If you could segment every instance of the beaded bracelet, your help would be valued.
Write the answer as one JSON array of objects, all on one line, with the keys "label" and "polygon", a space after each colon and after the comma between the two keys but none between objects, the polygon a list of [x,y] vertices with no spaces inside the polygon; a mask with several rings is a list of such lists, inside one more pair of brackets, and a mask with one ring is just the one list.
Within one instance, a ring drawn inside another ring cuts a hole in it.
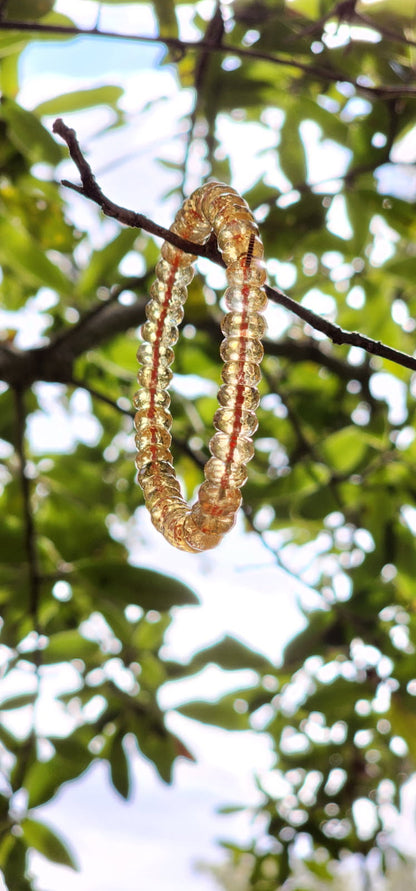
[{"label": "beaded bracelet", "polygon": [[194,274],[192,263],[196,258],[164,241],[161,251],[162,258],[156,266],[156,279],[150,290],[151,298],[146,307],[147,320],[141,328],[142,343],[137,354],[141,367],[138,374],[139,390],[134,396],[138,479],[154,525],[172,545],[184,551],[198,552],[215,547],[233,526],[241,500],[240,490],[247,478],[246,465],[254,453],[252,437],[258,425],[255,412],[259,403],[258,385],[263,349],[261,342],[266,326],[262,313],[266,307],[264,253],[257,226],[246,202],[234,189],[221,183],[211,182],[195,190],[177,214],[170,231],[195,243],[204,244],[214,231],[225,264],[228,283],[225,300],[228,311],[222,322],[223,341],[219,352],[223,360],[222,381],[218,394],[219,407],[214,416],[215,434],[209,442],[211,457],[205,465],[205,480],[199,489],[197,502],[190,507],[182,497],[180,484],[173,467],[173,457],[170,450],[172,417],[169,411],[170,399],[168,388],[173,375],[170,367],[174,359],[173,347],[178,338],[178,327],[183,317],[188,285]]}]

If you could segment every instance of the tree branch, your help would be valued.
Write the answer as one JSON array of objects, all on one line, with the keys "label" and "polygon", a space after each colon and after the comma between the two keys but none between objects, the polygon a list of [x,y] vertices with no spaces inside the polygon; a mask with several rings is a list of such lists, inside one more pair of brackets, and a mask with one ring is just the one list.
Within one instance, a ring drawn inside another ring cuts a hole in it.
[{"label": "tree branch", "polygon": [[[216,245],[215,239],[210,239],[206,245],[199,245],[181,238],[167,229],[156,224],[143,215],[117,205],[105,196],[96,181],[90,167],[81,150],[74,130],[67,127],[61,119],[57,119],[53,126],[53,131],[62,137],[67,144],[72,158],[79,171],[82,185],[77,186],[64,180],[63,185],[71,188],[100,206],[104,214],[116,219],[125,225],[143,229],[166,240],[183,251],[207,258],[218,264],[225,266]],[[279,289],[266,286],[266,291],[270,300],[284,307],[299,317],[314,329],[324,334],[335,344],[356,346],[371,354],[416,371],[416,358],[372,339],[356,331],[348,331],[317,315],[291,298]]]},{"label": "tree branch", "polygon": [[66,126],[60,118],[53,123],[53,132],[61,136],[67,145],[72,159],[76,165],[80,174],[82,186],[78,186],[66,180],[62,180],[62,185],[75,191],[91,200],[99,206],[105,215],[117,220],[127,226],[142,229],[166,240],[183,251],[205,257],[223,265],[223,261],[215,245],[210,241],[205,245],[195,244],[184,239],[152,221],[145,216],[117,205],[104,195],[93,174],[90,166],[82,153],[74,130]]},{"label": "tree branch", "polygon": [[[345,72],[306,63],[292,57],[268,53],[263,51],[222,42],[218,45],[205,40],[192,41],[158,35],[154,36],[144,35],[135,35],[103,30],[97,28],[81,29],[75,26],[47,25],[38,22],[0,21],[0,30],[55,34],[63,36],[91,36],[156,44],[161,43],[171,49],[176,49],[183,53],[188,50],[195,51],[203,51],[225,55],[231,54],[240,58],[265,61],[275,65],[292,68],[300,71],[325,83],[350,83],[360,93],[381,98],[401,98],[412,97],[416,95],[416,86],[408,84],[401,84],[397,85],[385,84],[374,85],[363,83],[349,76]],[[372,26],[376,32],[377,27]]]}]

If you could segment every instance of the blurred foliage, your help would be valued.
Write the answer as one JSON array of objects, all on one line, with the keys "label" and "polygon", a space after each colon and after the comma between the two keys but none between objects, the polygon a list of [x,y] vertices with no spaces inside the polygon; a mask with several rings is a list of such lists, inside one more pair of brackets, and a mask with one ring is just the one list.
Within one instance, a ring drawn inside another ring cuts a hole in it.
[{"label": "blurred foliage", "polygon": [[[94,249],[89,233],[74,225],[54,171],[66,153],[51,135],[48,117],[105,105],[113,115],[107,130],[127,123],[121,87],[106,84],[53,97],[30,111],[19,103],[19,62],[31,40],[69,39],[52,27],[72,24],[49,0],[6,0],[0,14],[0,293],[7,323],[1,334],[0,465],[0,659],[5,688],[0,705],[0,868],[8,891],[34,890],[27,857],[33,849],[55,862],[75,868],[75,859],[55,832],[38,818],[35,810],[100,759],[108,763],[113,787],[126,799],[131,791],[130,751],[132,743],[168,782],[177,756],[193,757],[167,727],[157,694],[164,683],[195,674],[211,662],[230,672],[250,667],[259,682],[213,702],[188,702],[179,709],[188,718],[232,731],[256,728],[268,734],[277,755],[273,772],[258,781],[257,829],[250,846],[226,845],[231,870],[255,891],[330,887],[335,864],[348,853],[359,855],[364,868],[377,850],[381,872],[400,845],[395,829],[403,785],[414,772],[416,759],[415,579],[416,486],[415,379],[408,369],[327,341],[290,314],[279,310],[279,336],[266,342],[259,435],[244,494],[248,533],[260,535],[277,560],[315,593],[315,608],[304,606],[305,629],[289,643],[279,667],[230,637],[196,654],[187,665],[164,659],[160,653],[174,608],[198,602],[194,594],[177,579],[130,563],[124,541],[141,496],[133,483],[132,397],[135,343],[157,251],[153,238],[124,229]],[[235,160],[227,155],[224,124],[242,144],[248,127],[255,126],[260,148],[253,168],[260,172],[245,196],[261,223],[271,283],[283,288],[289,274],[292,296],[338,324],[412,354],[416,321],[414,68],[416,35],[414,3],[316,0],[241,0],[221,5],[159,1],[150,4],[167,48],[163,59],[182,90],[190,90],[195,103],[179,133],[167,134],[159,155],[176,184],[168,199],[179,201],[196,175],[230,180]],[[41,381],[60,384],[60,409],[69,419],[79,387],[91,393],[98,432],[95,446],[76,441],[67,454],[35,452],[27,427],[43,409]],[[196,334],[177,345],[177,372],[219,382],[220,296],[196,281],[186,317]],[[177,467],[189,495],[200,481],[215,400],[206,395],[191,399],[173,391]],[[40,729],[35,708],[41,680],[65,664],[72,680],[55,705],[68,730],[59,737]],[[41,319],[42,344],[24,353],[15,346],[15,314],[31,310]],[[190,19],[205,45],[195,51],[176,43]],[[119,267],[132,250],[140,251],[144,272],[132,280]],[[15,20],[35,22],[44,32],[1,27]],[[165,156],[171,138],[180,161]],[[299,841],[307,851],[299,874]],[[105,53],[96,76],[106,78]],[[278,324],[272,307],[270,331]]]}]

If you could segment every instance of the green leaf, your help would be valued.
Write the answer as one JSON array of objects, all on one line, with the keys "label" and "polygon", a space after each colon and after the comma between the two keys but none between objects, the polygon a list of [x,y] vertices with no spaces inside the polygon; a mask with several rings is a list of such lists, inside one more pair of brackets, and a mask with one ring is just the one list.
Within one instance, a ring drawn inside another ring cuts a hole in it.
[{"label": "green leaf", "polygon": [[42,652],[42,663],[49,664],[59,662],[63,662],[73,659],[82,659],[87,661],[100,656],[100,648],[96,642],[86,639],[75,629],[60,631],[50,636],[48,643]]},{"label": "green leaf", "polygon": [[14,837],[10,833],[6,833],[0,849],[0,863],[3,871],[3,875],[7,891],[34,891],[32,883],[27,877],[27,856],[28,852],[25,840],[21,837]]},{"label": "green leaf", "polygon": [[8,0],[5,9],[5,20],[22,21],[35,21],[50,12],[54,4],[54,0]]},{"label": "green leaf", "polygon": [[128,800],[131,790],[131,783],[128,760],[123,745],[123,734],[120,733],[115,735],[111,745],[111,749],[109,757],[112,784],[121,797]]},{"label": "green leaf", "polygon": [[77,563],[76,570],[77,574],[88,582],[96,594],[98,600],[110,598],[120,604],[136,604],[147,610],[158,610],[165,611],[174,606],[198,604],[198,600],[194,593],[185,585],[176,579],[151,570],[132,566],[126,562],[111,560],[92,561],[86,559]]},{"label": "green leaf", "polygon": [[[234,707],[239,698],[238,690],[213,703],[202,701],[193,701],[177,708],[177,711],[184,716],[205,724],[213,725],[223,729],[233,731],[250,729],[248,715],[248,711],[241,711]],[[242,695],[246,694],[247,690],[243,690]]]},{"label": "green leaf", "polygon": [[32,693],[21,694],[7,698],[7,699],[0,701],[0,712],[8,711],[18,709],[35,703],[38,696],[37,692]]},{"label": "green leaf", "polygon": [[284,173],[294,187],[302,184],[306,181],[307,175],[305,149],[298,128],[298,114],[292,115],[287,113],[285,121],[280,131],[279,156],[280,165]]},{"label": "green leaf", "polygon": [[242,643],[233,637],[226,636],[216,644],[197,652],[191,663],[192,668],[196,670],[201,666],[213,663],[226,670],[252,669],[258,672],[265,672],[270,671],[273,667],[267,658]]},{"label": "green leaf", "polygon": [[390,708],[387,717],[391,721],[392,731],[395,735],[401,736],[407,743],[409,750],[409,755],[412,761],[413,766],[416,765],[416,710],[414,702],[412,701],[413,697],[405,697],[398,692],[392,695]]},{"label": "green leaf", "polygon": [[22,821],[21,826],[24,838],[28,846],[32,847],[46,858],[51,861],[71,868],[77,870],[78,868],[72,855],[60,837],[48,826],[42,822],[33,819],[29,817]]},{"label": "green leaf", "polygon": [[0,219],[0,262],[14,271],[23,281],[36,287],[48,286],[52,289],[65,294],[69,292],[70,284],[63,272],[48,258],[46,254],[31,236],[18,223],[14,225],[5,219]]},{"label": "green leaf", "polygon": [[176,16],[175,5],[174,0],[154,0],[154,7],[159,25],[159,32],[162,37],[178,37],[178,26]]},{"label": "green leaf", "polygon": [[119,100],[123,95],[123,88],[116,86],[108,85],[96,88],[73,91],[57,96],[52,99],[40,103],[33,109],[33,113],[39,116],[52,115],[59,115],[104,105],[112,107],[116,107]]},{"label": "green leaf", "polygon": [[340,430],[327,437],[323,444],[323,451],[326,458],[330,465],[334,467],[339,473],[347,473],[351,472],[359,467],[367,451],[368,445],[366,434],[361,428],[351,425]]},{"label": "green leaf", "polygon": [[25,778],[25,788],[28,794],[28,807],[36,808],[50,800],[65,783],[80,776],[93,759],[92,755],[85,744],[81,753],[75,749],[74,757],[68,757],[68,750],[64,750],[63,754],[57,754],[49,762],[35,762],[30,768]]},{"label": "green leaf", "polygon": [[32,163],[45,162],[55,166],[60,162],[63,156],[62,148],[55,141],[51,134],[42,125],[35,114],[24,109],[10,99],[3,99],[0,108],[1,117],[6,121],[11,141]]},{"label": "green leaf", "polygon": [[78,292],[82,295],[93,295],[98,287],[113,284],[116,277],[119,264],[124,257],[133,247],[140,230],[127,228],[122,230],[113,240],[102,249],[94,252],[90,258],[86,267],[80,277],[77,288]]}]

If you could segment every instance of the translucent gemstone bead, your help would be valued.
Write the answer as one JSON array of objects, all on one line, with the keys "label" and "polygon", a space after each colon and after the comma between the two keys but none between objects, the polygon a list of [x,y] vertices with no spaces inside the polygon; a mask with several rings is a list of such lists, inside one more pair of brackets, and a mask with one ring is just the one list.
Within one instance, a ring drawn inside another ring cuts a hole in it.
[{"label": "translucent gemstone bead", "polygon": [[204,469],[205,475],[207,480],[217,485],[232,486],[240,488],[244,485],[247,479],[247,471],[245,466],[234,461],[230,461],[226,466],[223,461],[215,457],[211,457],[206,464]]},{"label": "translucent gemstone bead", "polygon": [[260,397],[257,388],[253,386],[244,386],[233,383],[221,386],[218,392],[218,400],[221,405],[228,408],[232,408],[237,405],[242,409],[250,411],[256,411],[259,405]]},{"label": "translucent gemstone bead", "polygon": [[242,498],[239,489],[235,487],[224,488],[209,481],[205,481],[201,486],[198,495],[198,500],[204,513],[210,516],[216,517],[226,513],[235,513],[240,506]]},{"label": "translucent gemstone bead", "polygon": [[209,526],[204,528],[203,520],[201,517],[201,526],[199,522],[199,512],[194,515],[189,515],[185,518],[183,526],[183,534],[187,543],[192,543],[192,546],[198,548],[198,550],[207,550],[215,547],[220,543],[223,533],[214,531]]},{"label": "translucent gemstone bead", "polygon": [[198,503],[193,506],[188,527],[191,525],[191,521],[199,531],[210,537],[212,535],[220,535],[221,537],[235,524],[236,511],[231,510],[227,513],[215,515],[210,514],[205,512],[201,505]]},{"label": "translucent gemstone bead", "polygon": [[[166,283],[156,280],[152,285],[150,289],[150,295],[152,299],[152,303],[161,304],[164,306],[169,306],[173,303],[185,303],[188,295],[187,287],[184,285],[176,283],[172,284],[170,288],[167,287]],[[147,311],[149,304],[148,304],[145,311]]]},{"label": "translucent gemstone bead", "polygon": [[[241,257],[246,256],[249,250],[249,257],[263,257],[264,253],[262,242],[251,232],[247,225],[241,227],[241,231],[236,233],[235,235],[231,235],[227,230],[217,237],[218,246],[223,256],[224,261],[228,265],[235,262]],[[253,236],[250,241],[251,234]],[[238,225],[235,222],[234,226]]]},{"label": "translucent gemstone bead", "polygon": [[146,478],[141,481],[142,488],[146,499],[147,507],[151,503],[156,493],[163,493],[163,496],[168,499],[174,496],[181,496],[181,490],[179,482],[176,478],[173,477],[162,481],[155,473],[150,478]]},{"label": "translucent gemstone bead", "polygon": [[174,303],[173,302],[167,307],[153,300],[146,306],[145,312],[147,319],[154,322],[158,325],[163,322],[164,325],[169,325],[173,323],[177,325],[181,323],[184,315],[184,307],[180,302]]},{"label": "translucent gemstone bead", "polygon": [[222,536],[232,529],[235,524],[237,512],[231,512],[229,513],[223,514],[216,517],[210,517],[205,515],[204,530],[211,531]]},{"label": "translucent gemstone bead", "polygon": [[193,279],[194,273],[192,266],[185,266],[176,268],[164,259],[158,261],[156,268],[156,275],[158,280],[169,285],[175,284],[185,286],[189,284]]},{"label": "translucent gemstone bead", "polygon": [[[234,409],[219,408],[214,415],[214,426],[216,430],[230,435],[235,432],[236,424],[236,417]],[[238,432],[245,436],[252,436],[257,429],[258,425],[256,414],[252,411],[241,410],[238,419]]]},{"label": "translucent gemstone bead", "polygon": [[144,365],[153,365],[153,364],[157,355],[157,361],[159,368],[161,365],[170,366],[174,360],[174,352],[172,348],[158,343],[156,354],[155,348],[155,344],[147,342],[143,342],[140,346],[137,352],[137,358],[139,362]]},{"label": "translucent gemstone bead", "polygon": [[150,479],[158,486],[169,485],[172,481],[177,479],[172,462],[160,461],[155,462],[152,459],[138,468],[138,480],[141,486],[145,487]]},{"label": "translucent gemstone bead", "polygon": [[221,374],[224,383],[229,384],[235,382],[250,386],[254,386],[257,385],[261,378],[261,374],[259,366],[257,364],[249,362],[237,362],[226,362],[223,367]]},{"label": "translucent gemstone bead", "polygon": [[234,219],[238,217],[239,213],[247,209],[247,205],[243,198],[242,198],[236,194],[233,195],[230,189],[227,189],[227,191],[207,202],[203,202],[204,212],[208,219],[211,223],[214,231],[217,229],[216,220],[217,216],[223,209],[228,208],[232,209]]},{"label": "translucent gemstone bead", "polygon": [[142,388],[134,394],[133,401],[134,406],[137,410],[148,409],[151,405],[155,406],[159,406],[167,410],[170,406],[171,400],[170,394],[164,390],[158,390],[152,391]]},{"label": "translucent gemstone bead", "polygon": [[167,428],[157,427],[153,425],[148,425],[147,427],[143,427],[135,436],[135,442],[138,450],[144,449],[145,446],[156,445],[161,445],[169,448],[172,438]]},{"label": "translucent gemstone bead", "polygon": [[267,306],[267,296],[263,288],[257,287],[251,287],[245,284],[244,288],[235,286],[227,288],[224,295],[227,308],[232,311],[240,312],[246,308],[251,312],[263,312]]},{"label": "translucent gemstone bead", "polygon": [[233,362],[237,361],[252,362],[259,364],[263,358],[264,350],[260,340],[256,339],[242,339],[235,337],[233,338],[226,338],[222,343],[220,347],[220,355],[224,362]]},{"label": "translucent gemstone bead", "polygon": [[232,337],[248,337],[261,339],[264,335],[267,328],[267,324],[264,318],[260,313],[251,311],[246,313],[238,312],[229,312],[223,319],[221,325],[221,329],[224,335]]},{"label": "translucent gemstone bead", "polygon": [[233,461],[242,464],[248,463],[254,455],[254,446],[252,442],[249,438],[241,436],[235,438],[234,440],[226,434],[222,433],[217,433],[210,439],[209,447],[211,454],[225,462]]},{"label": "translucent gemstone bead", "polygon": [[206,548],[199,546],[192,536],[185,536],[184,526],[189,515],[189,509],[185,512],[183,507],[179,507],[174,510],[165,518],[162,531],[164,536],[169,543],[181,550],[195,553]]},{"label": "translucent gemstone bead", "polygon": [[162,339],[165,346],[170,346],[175,344],[178,339],[179,333],[177,325],[171,322],[169,317],[166,317],[161,323],[160,325],[152,321],[149,321],[144,324],[141,329],[141,337],[145,340],[151,343],[155,343]]},{"label": "translucent gemstone bead", "polygon": [[166,367],[158,370],[158,374],[157,381],[154,380],[153,371],[153,367],[143,366],[139,371],[137,377],[138,383],[142,386],[148,388],[152,387],[156,389],[156,384],[158,389],[163,390],[167,388],[172,380],[173,374],[170,368]]},{"label": "translucent gemstone bead", "polygon": [[196,255],[186,253],[172,245],[168,242],[164,242],[161,248],[161,254],[162,258],[172,265],[179,267],[185,267],[191,265],[196,259]]},{"label": "translucent gemstone bead", "polygon": [[238,193],[231,187],[225,184],[219,183],[206,190],[197,190],[195,194],[196,206],[201,214],[210,222],[214,211],[214,220],[216,212],[221,208],[217,207],[218,201],[225,197],[227,198],[227,203],[231,204],[238,197]]},{"label": "translucent gemstone bead", "polygon": [[237,212],[235,206],[226,204],[223,209],[217,211],[215,219],[215,230],[218,232],[234,224],[238,217],[238,223],[244,223],[249,222],[257,235],[258,233],[258,228],[248,207],[239,207]]},{"label": "translucent gemstone bead", "polygon": [[138,432],[140,431],[141,427],[146,426],[151,422],[155,425],[163,426],[170,430],[172,423],[172,416],[168,410],[161,406],[153,405],[150,410],[140,410],[136,413],[134,421],[135,427]]},{"label": "translucent gemstone bead", "polygon": [[211,231],[210,225],[193,207],[189,206],[186,210],[181,209],[176,216],[172,229],[175,233],[195,243],[203,244],[209,236]]},{"label": "translucent gemstone bead", "polygon": [[246,284],[254,287],[263,285],[266,280],[266,273],[263,261],[255,257],[251,261],[250,265],[245,265],[246,257],[243,256],[227,267],[226,274],[228,282],[232,285],[242,285]]},{"label": "translucent gemstone bead", "polygon": [[153,445],[148,445],[140,449],[140,451],[136,457],[136,465],[138,469],[151,462],[155,463],[156,462],[163,461],[172,464],[173,462],[173,457],[169,449],[162,445],[155,444]]},{"label": "translucent gemstone bead", "polygon": [[169,522],[169,518],[176,514],[177,510],[183,513],[188,511],[187,506],[182,497],[175,495],[167,497],[163,494],[156,498],[148,500],[148,506],[151,513],[153,523],[158,530],[163,532],[165,522]]}]

